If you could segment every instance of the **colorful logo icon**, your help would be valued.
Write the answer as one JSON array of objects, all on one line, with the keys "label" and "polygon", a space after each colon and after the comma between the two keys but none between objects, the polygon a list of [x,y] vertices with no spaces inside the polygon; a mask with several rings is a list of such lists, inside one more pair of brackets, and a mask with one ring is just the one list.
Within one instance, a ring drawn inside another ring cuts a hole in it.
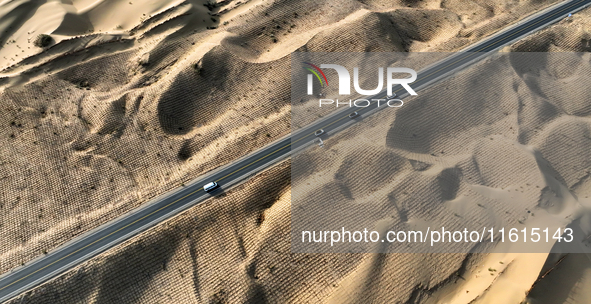
[{"label": "colorful logo icon", "polygon": [[[322,87],[326,86],[324,85],[328,86],[327,78],[326,77],[322,70],[317,66],[313,64],[306,62],[302,62],[305,64],[311,67],[303,67],[307,70],[314,74],[319,81]],[[322,78],[319,76],[322,75]],[[324,79],[324,82],[321,80]],[[320,75],[318,74],[319,72],[320,74]]]}]

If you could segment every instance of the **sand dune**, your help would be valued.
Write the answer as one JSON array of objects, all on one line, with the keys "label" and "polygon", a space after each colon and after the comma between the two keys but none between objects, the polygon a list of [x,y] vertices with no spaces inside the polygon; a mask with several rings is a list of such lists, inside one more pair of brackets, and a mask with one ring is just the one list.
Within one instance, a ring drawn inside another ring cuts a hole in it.
[{"label": "sand dune", "polygon": [[[329,51],[333,50],[384,51],[419,50],[426,44],[443,45],[459,31],[470,27],[455,20],[454,11],[461,9],[448,2],[443,10],[434,5],[386,6],[380,4],[343,0],[339,3],[282,1],[271,4],[264,1],[207,3],[198,1],[133,3],[117,1],[76,2],[4,2],[1,7],[3,55],[1,98],[6,110],[2,114],[4,141],[3,157],[15,160],[4,163],[3,198],[4,204],[13,206],[1,216],[9,218],[2,233],[1,269],[5,271],[137,205],[151,197],[286,134],[289,129],[289,55],[292,50]],[[40,33],[51,35],[55,42],[43,49],[31,44]],[[517,6],[514,10],[539,8],[550,3],[533,3]],[[42,159],[45,166],[33,166],[25,179],[21,169]],[[430,20],[424,28],[414,18]],[[67,180],[70,187],[51,187]],[[56,176],[56,181],[48,182],[47,175]],[[14,219],[29,218],[25,223]]]},{"label": "sand dune", "polygon": [[[0,114],[1,192],[0,271],[6,271],[184,182],[266,144],[290,131],[289,53],[295,50],[324,51],[397,51],[456,50],[553,2],[422,1],[227,1],[214,5],[197,1],[101,1],[61,2],[4,1],[0,5]],[[38,303],[171,303],[232,303],[259,300],[276,303],[370,302],[445,303],[442,299],[454,299],[455,303],[481,302],[519,303],[536,279],[545,257],[464,255],[364,254],[289,254],[289,166],[285,165],[269,170],[225,196],[194,209],[28,293],[23,298]],[[500,107],[485,112],[479,107],[497,100],[472,100],[465,92],[455,100],[474,115],[464,118],[443,105],[428,105],[450,115],[439,118],[436,125],[421,115],[421,104],[408,104],[387,129],[366,140],[375,155],[373,177],[386,177],[394,182],[377,185],[381,194],[392,197],[396,203],[384,201],[398,222],[405,222],[429,206],[415,206],[413,202],[450,201],[433,212],[442,215],[465,212],[467,216],[482,215],[483,209],[464,203],[471,198],[493,201],[491,188],[505,188],[520,185],[527,189],[510,189],[526,202],[493,212],[513,212],[515,222],[541,199],[560,213],[570,207],[540,193],[550,176],[581,199],[591,194],[587,175],[582,173],[589,147],[583,144],[588,133],[589,106],[558,98],[561,92],[545,91],[544,79],[516,74],[522,80],[519,90],[533,90],[542,97],[522,101],[525,106],[516,111],[514,92],[499,92]],[[589,51],[589,10],[514,45],[511,51]],[[340,163],[333,168],[322,168],[322,159],[305,170],[313,173],[321,168],[343,175],[339,183],[326,187],[337,197],[367,198],[366,190],[347,179],[353,167]],[[585,299],[584,292],[573,289],[586,283],[585,275],[565,270],[578,279],[574,283],[557,286],[564,294]],[[550,76],[564,79],[589,72],[580,67],[560,66]],[[43,49],[31,44],[39,34],[50,34],[55,42]],[[544,297],[544,277],[531,289],[532,300]],[[553,165],[554,171],[532,171],[541,158]],[[498,290],[516,280],[521,284],[505,293]],[[588,88],[572,88],[578,96],[586,96]],[[387,161],[391,171],[380,171],[379,161]],[[496,154],[511,156],[500,167]],[[265,197],[254,195],[273,182]],[[527,152],[525,145],[535,146],[539,154]],[[359,145],[351,153],[370,153]],[[487,269],[493,265],[500,270],[490,275]],[[410,127],[418,130],[414,139]]]}]

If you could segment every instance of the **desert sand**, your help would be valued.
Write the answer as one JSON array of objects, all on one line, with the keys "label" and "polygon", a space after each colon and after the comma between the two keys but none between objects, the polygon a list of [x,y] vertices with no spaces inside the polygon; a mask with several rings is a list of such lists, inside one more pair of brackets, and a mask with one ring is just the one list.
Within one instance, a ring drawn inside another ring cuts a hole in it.
[{"label": "desert sand", "polygon": [[[395,1],[227,1],[216,4],[196,1],[145,2],[104,0],[44,3],[17,1],[0,3],[0,125],[0,141],[0,218],[0,271],[4,272],[47,251],[88,230],[142,204],[150,198],[281,137],[290,131],[289,54],[293,51],[455,51],[554,1],[423,1],[415,2]],[[547,283],[556,288],[557,303],[582,303],[587,295],[582,291],[589,278],[573,266],[578,256],[570,255],[559,264],[543,255],[387,254],[290,254],[290,162],[285,163],[262,173],[224,196],[192,209],[12,301],[43,303],[288,303],[370,303],[471,303],[549,303]],[[531,142],[544,151],[546,159],[566,166],[558,169],[567,187],[575,187],[579,197],[586,195],[579,167],[589,146],[564,151],[557,140],[544,141],[577,124],[583,128],[588,109],[583,105],[565,103],[554,105],[561,116],[548,122],[518,127],[523,132],[504,138],[513,131],[498,129],[497,138],[506,145],[493,146],[485,143],[491,134],[479,131],[478,120],[466,137],[484,141],[472,152],[482,151],[483,162],[490,162],[492,186],[506,174],[485,151],[489,149],[509,149],[511,141]],[[589,51],[591,14],[588,10],[510,47],[508,51]],[[411,153],[458,152],[455,141],[444,141],[445,134],[433,134],[416,147],[394,145],[386,139],[404,135],[382,131],[381,150],[408,151],[398,156],[405,171],[412,175]],[[32,44],[39,34],[51,35],[53,42],[42,49]],[[571,278],[570,284],[552,284],[563,276]],[[259,190],[270,183],[274,185],[261,198]],[[562,153],[573,153],[563,163]]]}]

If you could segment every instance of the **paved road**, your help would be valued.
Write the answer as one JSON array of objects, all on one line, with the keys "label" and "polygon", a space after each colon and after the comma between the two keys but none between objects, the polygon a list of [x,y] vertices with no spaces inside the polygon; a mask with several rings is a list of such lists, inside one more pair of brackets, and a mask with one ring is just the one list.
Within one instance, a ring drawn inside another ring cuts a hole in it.
[{"label": "paved road", "polygon": [[[210,181],[217,181],[221,187],[217,193],[230,186],[239,182],[282,159],[289,157],[292,149],[310,144],[314,138],[313,132],[319,129],[324,129],[328,135],[356,121],[346,116],[355,110],[346,108],[342,111],[323,118],[299,131],[213,172],[180,189],[172,191],[123,216],[77,238],[44,256],[28,263],[24,266],[0,277],[0,301],[5,301],[21,293],[62,273],[72,267],[91,258],[170,217],[212,196],[201,189],[202,185]],[[418,73],[418,79],[410,85],[416,90],[426,86],[430,83],[464,67],[476,60],[484,58],[489,53],[563,18],[569,13],[575,12],[590,4],[591,0],[575,0],[563,2],[526,19],[466,49],[461,53],[457,53]],[[376,107],[356,109],[363,117],[369,115],[371,111],[376,111]],[[394,89],[400,92],[400,98],[406,97],[401,88]],[[373,98],[383,98],[385,94],[379,94]]]}]

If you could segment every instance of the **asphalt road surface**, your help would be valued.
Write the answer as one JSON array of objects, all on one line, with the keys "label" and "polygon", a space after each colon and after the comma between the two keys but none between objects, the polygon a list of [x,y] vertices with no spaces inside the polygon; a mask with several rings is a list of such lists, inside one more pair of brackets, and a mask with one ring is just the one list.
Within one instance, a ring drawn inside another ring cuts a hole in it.
[{"label": "asphalt road surface", "polygon": [[[293,149],[311,144],[316,138],[313,133],[322,128],[327,136],[357,121],[346,116],[356,110],[361,117],[369,115],[376,107],[366,108],[345,108],[337,113],[320,119],[314,123],[301,129],[294,133],[206,175],[183,187],[165,194],[122,216],[67,243],[43,256],[5,274],[0,279],[0,302],[5,301],[50,279],[145,230],[223,191],[227,188],[240,182],[283,159],[289,157]],[[591,0],[574,0],[563,2],[534,15],[460,52],[455,54],[428,68],[419,72],[417,80],[410,85],[413,89],[418,90],[443,77],[489,55],[490,53],[527,35],[560,20],[590,4]],[[215,180],[221,187],[213,193],[203,192],[202,185]],[[402,99],[406,97],[406,91],[400,88],[394,88]],[[386,94],[379,94],[372,98],[383,98]]]}]

